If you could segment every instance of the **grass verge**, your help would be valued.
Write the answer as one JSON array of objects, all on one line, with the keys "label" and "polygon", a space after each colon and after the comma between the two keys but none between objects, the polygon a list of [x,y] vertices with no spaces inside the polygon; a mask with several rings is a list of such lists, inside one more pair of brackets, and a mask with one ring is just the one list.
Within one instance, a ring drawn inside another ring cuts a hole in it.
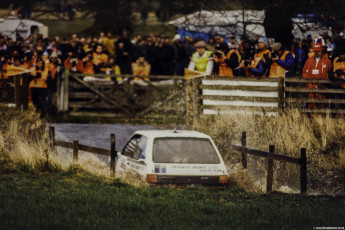
[{"label": "grass verge", "polygon": [[16,173],[0,175],[0,222],[3,229],[163,229],[311,229],[317,226],[345,226],[345,197],[317,196],[309,196],[277,193],[267,194],[248,193],[237,187],[224,190],[217,190],[195,187],[184,189],[160,188],[137,188],[122,183],[116,179],[107,179],[95,176],[77,168],[70,168],[69,170],[52,173]]}]

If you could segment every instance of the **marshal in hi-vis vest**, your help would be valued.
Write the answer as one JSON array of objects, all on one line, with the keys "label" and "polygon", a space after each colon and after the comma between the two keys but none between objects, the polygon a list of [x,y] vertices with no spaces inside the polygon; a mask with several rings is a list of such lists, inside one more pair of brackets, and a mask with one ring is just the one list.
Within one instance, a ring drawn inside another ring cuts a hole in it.
[{"label": "marshal in hi-vis vest", "polygon": [[41,74],[41,76],[40,78],[36,78],[30,81],[29,86],[29,88],[47,88],[47,84],[46,81],[48,77],[48,69],[46,68],[43,70],[35,70],[36,74],[39,73]]},{"label": "marshal in hi-vis vest", "polygon": [[195,69],[200,72],[204,72],[205,73],[206,71],[208,60],[210,56],[213,53],[210,51],[205,51],[206,53],[205,57],[198,57],[198,53],[196,52],[192,55],[192,59],[195,63]]},{"label": "marshal in hi-vis vest", "polygon": [[[265,49],[264,51],[260,51],[260,52],[255,54],[254,56],[254,60],[251,61],[251,64],[252,68],[256,68],[259,63],[261,60],[265,62],[265,60],[264,55],[271,52],[269,51],[271,50]],[[255,77],[255,75],[248,72],[250,71],[246,70],[245,69],[246,75],[246,76]]]},{"label": "marshal in hi-vis vest", "polygon": [[[344,71],[345,74],[345,63],[344,61],[340,61],[338,62],[339,57],[337,57],[334,59],[333,66],[333,72],[336,72],[334,71],[340,70]],[[343,88],[345,88],[345,84],[341,84],[339,85]]]},{"label": "marshal in hi-vis vest", "polygon": [[[270,68],[270,72],[269,77],[272,78],[281,77],[285,77],[286,69],[278,64],[279,63],[273,62]],[[290,53],[288,51],[284,51],[284,52],[280,58],[281,60],[285,61],[286,55]]]},{"label": "marshal in hi-vis vest", "polygon": [[[215,62],[219,63],[219,76],[228,76],[233,77],[233,72],[231,68],[226,64],[224,58],[219,58],[216,56],[214,56],[214,58]],[[230,59],[232,53],[236,53],[239,62],[239,56],[240,56],[237,50],[232,49],[232,50],[229,51],[226,56],[226,59]]]}]

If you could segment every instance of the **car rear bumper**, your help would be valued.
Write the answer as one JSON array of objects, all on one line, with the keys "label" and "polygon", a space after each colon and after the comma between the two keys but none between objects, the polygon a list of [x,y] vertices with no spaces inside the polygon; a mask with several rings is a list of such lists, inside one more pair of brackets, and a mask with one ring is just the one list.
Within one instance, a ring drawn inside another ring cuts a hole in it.
[{"label": "car rear bumper", "polygon": [[149,175],[147,178],[147,182],[148,182],[153,186],[172,186],[170,185],[184,187],[188,185],[201,185],[207,187],[228,187],[228,177],[226,176],[185,176],[165,175],[154,175],[154,178],[149,178]]}]

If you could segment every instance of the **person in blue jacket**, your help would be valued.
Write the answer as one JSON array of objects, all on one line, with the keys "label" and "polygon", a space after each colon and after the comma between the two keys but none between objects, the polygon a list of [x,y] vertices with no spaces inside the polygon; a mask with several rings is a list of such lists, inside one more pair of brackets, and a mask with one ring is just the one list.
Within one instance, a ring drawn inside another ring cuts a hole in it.
[{"label": "person in blue jacket", "polygon": [[297,38],[296,41],[296,45],[297,45],[295,49],[295,75],[299,75],[298,76],[302,74],[304,64],[307,58],[307,55],[304,48],[303,47],[303,41],[302,43],[301,39]]},{"label": "person in blue jacket", "polygon": [[249,58],[250,59],[242,59],[240,63],[238,73],[240,74],[244,73],[243,74],[250,77],[265,77],[267,72],[267,66],[268,68],[267,62],[267,58],[270,51],[267,47],[268,47],[268,41],[267,37],[263,36],[261,36],[258,40],[257,47],[258,45],[258,49],[257,51],[254,55],[253,59]]}]

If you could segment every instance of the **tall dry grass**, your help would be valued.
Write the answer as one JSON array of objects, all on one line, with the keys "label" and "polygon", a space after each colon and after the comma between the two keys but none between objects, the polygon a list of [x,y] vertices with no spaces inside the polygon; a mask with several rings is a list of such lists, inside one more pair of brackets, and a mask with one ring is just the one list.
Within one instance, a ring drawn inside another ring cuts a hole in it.
[{"label": "tall dry grass", "polygon": [[[235,115],[201,116],[199,120],[193,124],[193,129],[199,130],[212,136],[225,159],[228,163],[229,167],[241,161],[241,153],[232,150],[231,144],[241,144],[241,135],[242,131],[247,131],[247,146],[251,148],[268,151],[269,145],[274,145],[277,153],[296,157],[300,157],[300,148],[305,147],[307,151],[309,191],[314,191],[320,193],[344,193],[345,151],[345,121],[342,119],[334,119],[329,116],[311,119],[302,114],[297,110],[288,110],[278,116],[256,115]],[[274,167],[275,173],[275,187],[277,190],[281,186],[288,186],[294,189],[299,189],[299,167],[286,163],[282,163],[276,162]],[[249,171],[255,181],[261,180],[266,174],[266,160],[258,157],[250,157],[249,166]]]},{"label": "tall dry grass", "polygon": [[[42,173],[64,171],[75,171],[75,169],[81,169],[80,173],[86,171],[98,176],[102,176],[106,179],[110,179],[110,164],[100,160],[95,154],[84,152],[79,152],[79,158],[77,163],[73,162],[73,150],[64,148],[54,149],[49,145],[48,130],[49,124],[39,118],[39,114],[30,110],[24,113],[11,109],[0,107],[0,137],[0,172],[6,173],[17,172]],[[137,175],[128,173],[123,175],[117,175],[120,179],[124,180],[129,184],[139,187],[146,186],[145,182],[141,181]]]},{"label": "tall dry grass", "polygon": [[58,154],[58,152],[49,145],[48,124],[43,120],[39,118],[39,114],[31,110],[24,113],[12,109],[4,108],[0,108],[0,114],[1,118],[0,125],[0,162],[1,160],[0,170],[4,172],[19,171],[30,172],[34,173],[53,172],[64,170],[69,170],[77,168],[85,170],[94,174],[109,177],[110,173],[109,166],[99,160],[98,158],[91,154],[81,154],[77,164],[73,163],[72,156],[68,157],[68,153],[73,151],[65,149],[66,154]]},{"label": "tall dry grass", "polygon": [[55,157],[53,151],[49,147],[46,129],[46,124],[39,118],[39,114],[30,110],[25,113],[12,109],[4,108],[0,108],[0,114],[1,118],[0,125],[0,135],[1,163],[1,171],[14,171],[18,170],[32,172],[57,171],[61,169],[59,159]]}]

